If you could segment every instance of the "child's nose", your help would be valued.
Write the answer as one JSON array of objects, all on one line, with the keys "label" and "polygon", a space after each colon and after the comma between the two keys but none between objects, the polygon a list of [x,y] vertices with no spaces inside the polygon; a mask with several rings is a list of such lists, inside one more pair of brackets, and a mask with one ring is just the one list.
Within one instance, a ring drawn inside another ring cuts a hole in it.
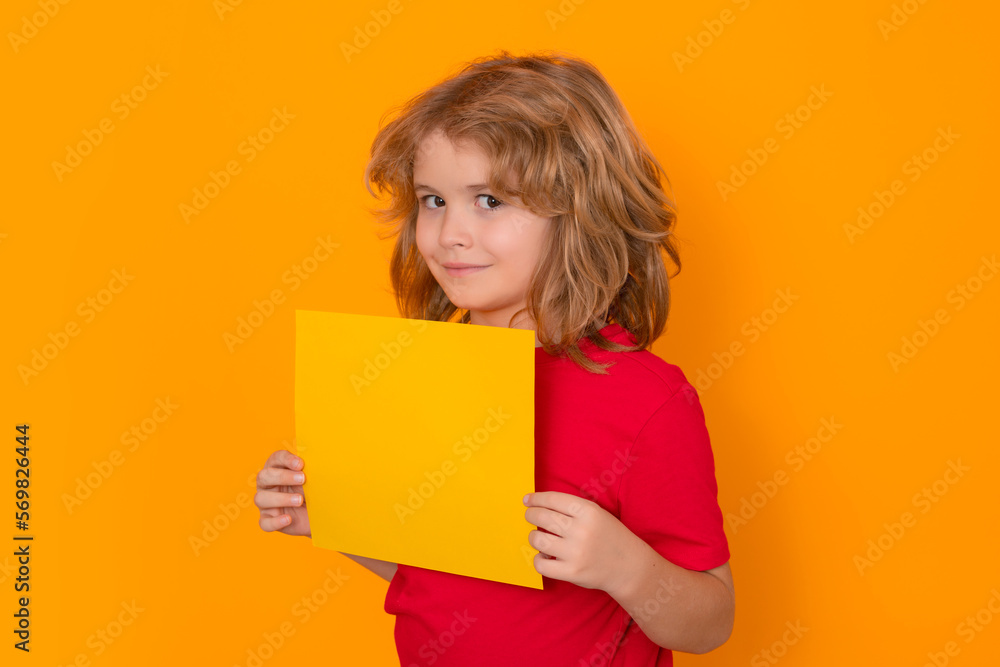
[{"label": "child's nose", "polygon": [[457,243],[468,246],[471,241],[471,236],[469,226],[469,219],[471,214],[458,208],[448,207],[443,216],[439,239],[441,245],[449,247]]}]

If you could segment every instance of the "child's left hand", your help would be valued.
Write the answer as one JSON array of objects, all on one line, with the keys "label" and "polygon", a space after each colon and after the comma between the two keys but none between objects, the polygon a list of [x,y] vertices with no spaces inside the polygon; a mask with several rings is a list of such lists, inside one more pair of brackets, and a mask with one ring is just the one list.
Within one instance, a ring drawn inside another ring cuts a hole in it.
[{"label": "child's left hand", "polygon": [[534,568],[543,576],[570,582],[585,588],[600,589],[610,593],[622,584],[641,545],[645,543],[614,516],[592,501],[566,493],[551,491],[527,494],[525,517],[528,522],[551,533],[535,530],[529,532],[528,543],[541,553],[534,555]]}]

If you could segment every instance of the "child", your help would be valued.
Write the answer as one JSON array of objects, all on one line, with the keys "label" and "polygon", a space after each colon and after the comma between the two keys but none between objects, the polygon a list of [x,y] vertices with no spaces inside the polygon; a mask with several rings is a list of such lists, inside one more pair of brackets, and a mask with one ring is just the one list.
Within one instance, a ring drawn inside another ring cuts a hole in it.
[{"label": "child", "polygon": [[[647,350],[665,329],[670,299],[663,251],[681,268],[671,234],[676,212],[659,179],[669,182],[606,79],[587,61],[557,53],[516,57],[503,50],[494,58],[481,58],[409,101],[375,136],[365,180],[390,195],[387,209],[375,212],[397,237],[389,269],[398,307],[404,317],[536,330],[535,489],[524,498],[535,569],[543,576],[543,591],[350,555],[391,582],[383,608],[395,617],[395,638],[401,665],[472,665],[671,666],[673,650],[703,654],[723,644],[733,631],[734,595],[710,442],[698,396],[680,369]],[[305,507],[289,501],[300,459],[283,450],[274,453],[258,476],[261,528],[308,535]]]}]

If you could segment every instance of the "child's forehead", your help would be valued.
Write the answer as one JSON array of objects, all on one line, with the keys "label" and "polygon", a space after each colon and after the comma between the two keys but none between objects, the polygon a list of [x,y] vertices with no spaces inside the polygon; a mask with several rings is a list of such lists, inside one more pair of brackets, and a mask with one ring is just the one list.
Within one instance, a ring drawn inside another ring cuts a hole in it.
[{"label": "child's forehead", "polygon": [[[419,171],[424,171],[429,160],[436,157],[449,156],[452,151],[458,154],[470,155],[482,161],[481,179],[475,182],[487,183],[497,166],[497,159],[488,148],[473,136],[453,136],[440,128],[426,132],[417,142],[412,163],[411,176],[411,183],[416,184]],[[509,194],[518,191],[521,183],[521,176],[514,166],[510,166],[505,174],[500,176],[499,186]]]},{"label": "child's forehead", "polygon": [[440,127],[426,133],[417,139],[415,154],[420,154],[438,150],[444,146],[456,152],[476,153],[485,156],[486,152],[476,139],[466,136],[453,136],[446,133]]},{"label": "child's forehead", "polygon": [[452,171],[460,164],[460,169],[488,172],[492,171],[495,161],[492,155],[476,142],[468,138],[455,140],[439,133],[432,136],[426,137],[417,144],[412,163],[414,172],[429,169],[435,169],[434,164]]}]

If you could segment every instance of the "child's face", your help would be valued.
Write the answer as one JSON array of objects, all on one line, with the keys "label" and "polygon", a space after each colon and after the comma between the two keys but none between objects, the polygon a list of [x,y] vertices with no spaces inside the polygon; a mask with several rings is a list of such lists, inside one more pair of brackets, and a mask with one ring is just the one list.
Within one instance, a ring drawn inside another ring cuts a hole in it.
[{"label": "child's face", "polygon": [[[420,206],[416,226],[416,240],[419,252],[454,306],[470,310],[471,324],[507,327],[511,316],[525,305],[525,296],[552,219],[538,216],[526,209],[492,197],[487,186],[468,187],[487,182],[489,164],[483,153],[471,145],[456,146],[439,130],[424,139],[415,156],[413,174],[415,192]],[[447,267],[454,263],[473,265],[477,268],[456,269]],[[528,320],[529,327],[517,322],[518,328],[534,328],[534,323]]]}]

